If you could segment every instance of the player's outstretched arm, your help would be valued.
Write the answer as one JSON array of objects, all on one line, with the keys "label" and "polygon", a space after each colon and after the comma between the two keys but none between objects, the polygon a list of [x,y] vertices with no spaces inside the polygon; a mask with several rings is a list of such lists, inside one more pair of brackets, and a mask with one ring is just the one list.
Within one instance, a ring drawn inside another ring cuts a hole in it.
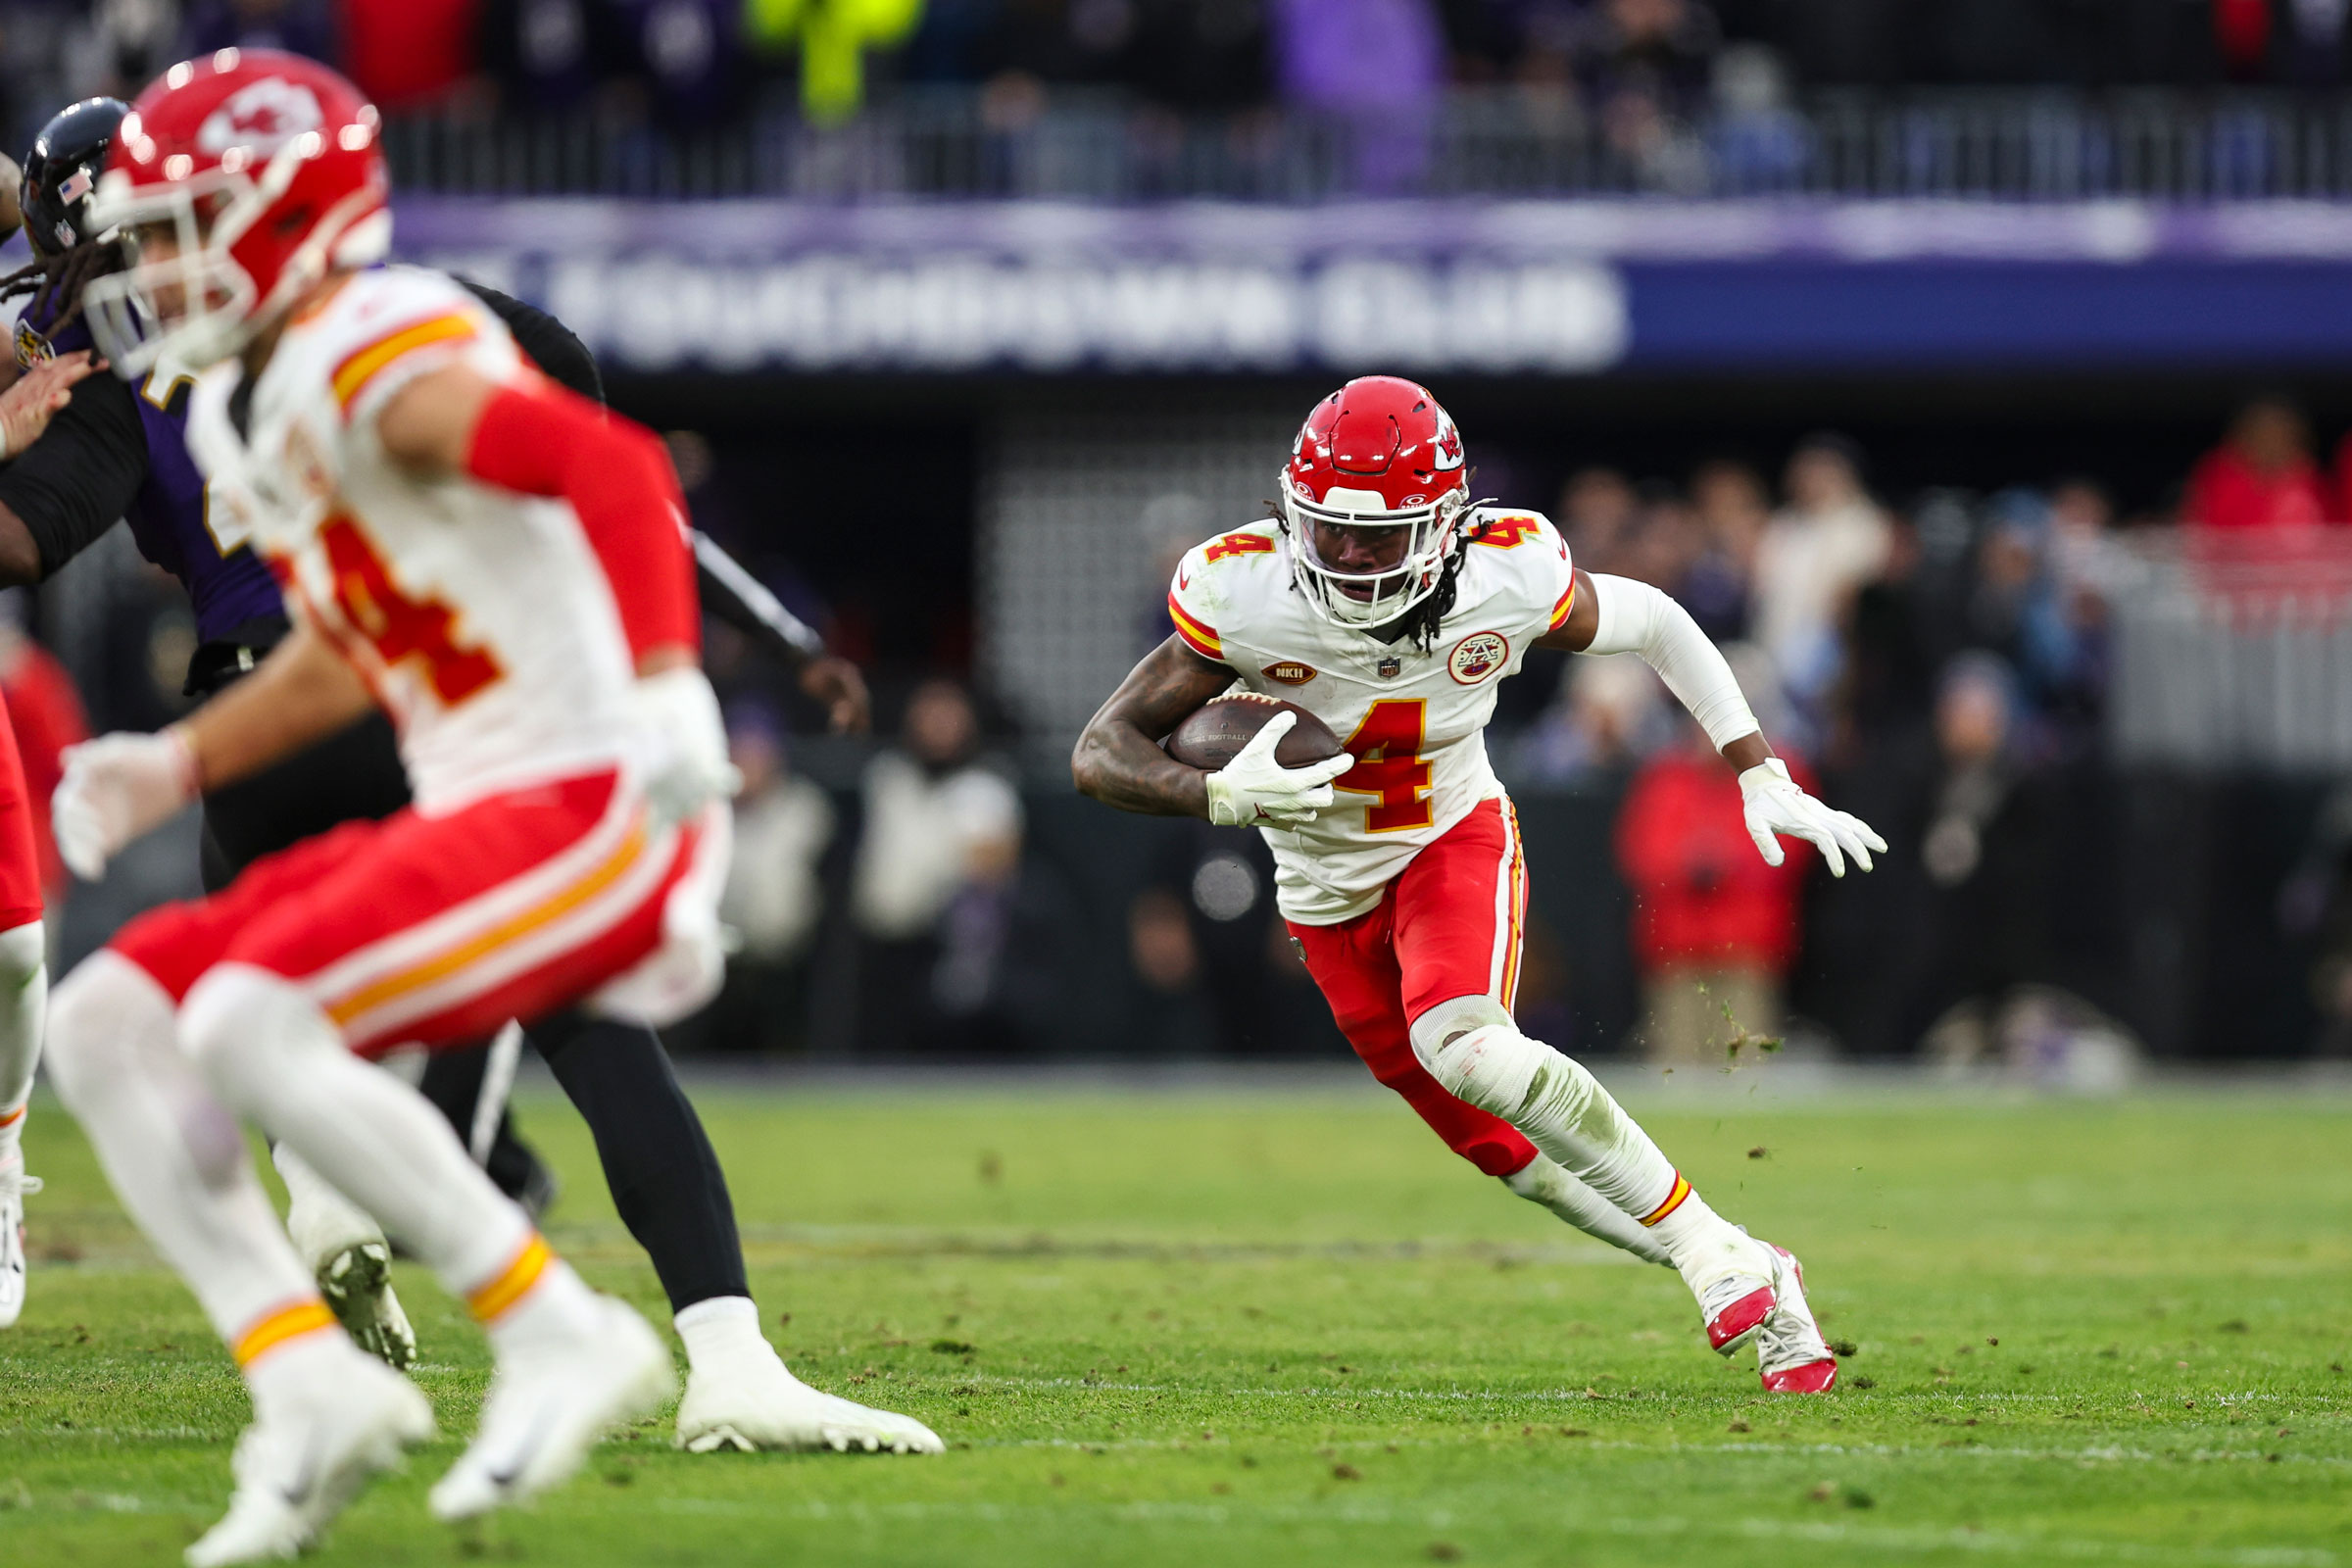
[{"label": "player's outstretched arm", "polygon": [[53,825],[62,857],[77,875],[93,881],[124,847],[167,820],[203,792],[234,783],[351,724],[370,708],[373,699],[356,673],[314,629],[300,624],[248,677],[232,685],[187,718],[154,734],[117,732],[67,750],[52,808]]},{"label": "player's outstretched arm", "polygon": [[1233,671],[1194,654],[1173,634],[1138,664],[1083,730],[1072,757],[1072,776],[1080,793],[1125,810],[1146,814],[1210,817],[1206,773],[1173,760],[1158,744],[1187,717],[1232,685]]},{"label": "player's outstretched arm", "polygon": [[1813,843],[1835,875],[1842,877],[1848,858],[1864,871],[1873,869],[1872,852],[1885,853],[1887,843],[1857,816],[1831,808],[1795,784],[1765,739],[1728,662],[1682,607],[1658,589],[1633,579],[1588,573],[1575,570],[1576,597],[1567,619],[1538,645],[1572,652],[1601,654],[1634,653],[1650,664],[1705,730],[1724,758],[1738,769],[1743,796],[1745,824],[1763,859],[1778,867],[1786,858],[1777,837],[1784,834]]}]

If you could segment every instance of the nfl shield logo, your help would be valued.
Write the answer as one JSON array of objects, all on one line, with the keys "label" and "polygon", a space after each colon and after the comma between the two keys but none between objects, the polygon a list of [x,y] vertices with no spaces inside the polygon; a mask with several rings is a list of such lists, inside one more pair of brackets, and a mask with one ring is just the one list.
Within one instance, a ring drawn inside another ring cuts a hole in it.
[{"label": "nfl shield logo", "polygon": [[1392,655],[1382,658],[1377,666],[1377,674],[1382,679],[1394,679],[1401,672],[1402,661],[1399,656]]}]

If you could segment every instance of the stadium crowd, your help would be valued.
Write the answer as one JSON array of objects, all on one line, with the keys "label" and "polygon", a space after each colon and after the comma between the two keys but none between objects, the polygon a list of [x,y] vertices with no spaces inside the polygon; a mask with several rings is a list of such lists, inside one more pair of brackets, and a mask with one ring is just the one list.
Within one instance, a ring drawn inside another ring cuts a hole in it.
[{"label": "stadium crowd", "polygon": [[[2346,9],[2341,0],[10,0],[0,7],[0,54],[9,83],[66,84],[75,94],[122,91],[171,59],[236,44],[287,48],[336,63],[389,111],[448,106],[542,115],[589,106],[683,127],[707,125],[795,90],[816,115],[837,115],[898,84],[983,87],[999,120],[1033,114],[1045,88],[1119,88],[1146,103],[1180,112],[1290,109],[1389,114],[1425,106],[1449,84],[1515,84],[1561,115],[1588,116],[1626,145],[1717,109],[1764,113],[1791,87],[1923,84],[2206,85],[2224,82],[2333,86],[2345,78]],[[12,123],[43,108],[10,104]]]}]

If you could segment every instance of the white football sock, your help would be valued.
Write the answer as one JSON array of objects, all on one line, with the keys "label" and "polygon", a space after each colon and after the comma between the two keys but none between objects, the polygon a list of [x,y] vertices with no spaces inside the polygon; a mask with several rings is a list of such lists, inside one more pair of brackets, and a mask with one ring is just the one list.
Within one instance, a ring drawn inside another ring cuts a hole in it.
[{"label": "white football sock", "polygon": [[1581,1064],[1504,1022],[1467,1030],[1435,1046],[1424,1062],[1447,1092],[1512,1124],[1541,1152],[1635,1222],[1649,1230],[1674,1263],[1697,1289],[1693,1266],[1712,1273],[1731,1240],[1742,1257],[1749,1243],[1700,1200],[1642,1130]]},{"label": "white football sock", "polygon": [[1549,1210],[1572,1227],[1652,1263],[1671,1267],[1673,1260],[1654,1235],[1547,1156],[1539,1152],[1527,1166],[1500,1179],[1511,1192]]},{"label": "white football sock", "polygon": [[41,1053],[46,995],[45,956],[46,934],[42,922],[35,920],[0,932],[0,1164],[9,1161],[19,1147],[25,1118],[25,1110]]},{"label": "white football sock", "polygon": [[[171,998],[142,969],[109,950],[85,959],[59,987],[50,1008],[49,1066],[53,1085],[86,1131],[117,1193],[149,1241],[190,1285],[217,1331],[234,1348],[275,1317],[280,1329],[301,1329],[324,1312],[309,1274],[294,1253],[253,1170],[242,1132],[178,1046]],[[286,1317],[307,1303],[316,1313]]]},{"label": "white football sock", "polygon": [[[568,1269],[554,1269],[526,1215],[470,1159],[446,1121],[416,1090],[351,1054],[329,1017],[296,986],[256,966],[231,963],[213,968],[191,991],[180,1014],[181,1043],[228,1104],[278,1140],[407,1247],[488,1322],[501,1315],[543,1278],[570,1278]],[[570,1298],[561,1283],[554,1294]]]},{"label": "white football sock", "polygon": [[697,1371],[717,1370],[745,1356],[773,1357],[777,1354],[762,1335],[757,1305],[749,1297],[718,1297],[696,1302],[678,1310],[673,1319],[687,1353],[690,1369]]}]

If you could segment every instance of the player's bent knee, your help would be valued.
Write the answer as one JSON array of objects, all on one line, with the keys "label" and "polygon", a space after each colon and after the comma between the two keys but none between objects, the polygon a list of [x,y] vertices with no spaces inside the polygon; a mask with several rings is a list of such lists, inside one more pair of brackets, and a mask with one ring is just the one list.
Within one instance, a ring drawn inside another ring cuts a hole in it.
[{"label": "player's bent knee", "polygon": [[1507,1121],[1516,1121],[1541,1098],[1573,1122],[1577,1105],[1589,1099],[1598,1085],[1582,1066],[1554,1049],[1522,1034],[1513,1024],[1497,1024],[1472,1030],[1444,1043],[1429,1065],[1433,1076],[1455,1097]]},{"label": "player's bent knee", "polygon": [[1410,1022],[1410,1037],[1414,1053],[1425,1066],[1429,1066],[1443,1048],[1453,1039],[1478,1029],[1494,1026],[1512,1027],[1514,1023],[1507,1009],[1492,996],[1476,994],[1453,998],[1431,1006]]},{"label": "player's bent knee", "polygon": [[47,945],[44,922],[36,919],[0,932],[0,993],[20,991],[43,975]]},{"label": "player's bent knee", "polygon": [[322,1032],[340,1047],[331,1023],[309,996],[281,977],[247,963],[215,965],[190,989],[179,1010],[179,1042],[218,1093],[237,1110],[260,1119],[289,1064],[289,1054],[316,1042]]}]

